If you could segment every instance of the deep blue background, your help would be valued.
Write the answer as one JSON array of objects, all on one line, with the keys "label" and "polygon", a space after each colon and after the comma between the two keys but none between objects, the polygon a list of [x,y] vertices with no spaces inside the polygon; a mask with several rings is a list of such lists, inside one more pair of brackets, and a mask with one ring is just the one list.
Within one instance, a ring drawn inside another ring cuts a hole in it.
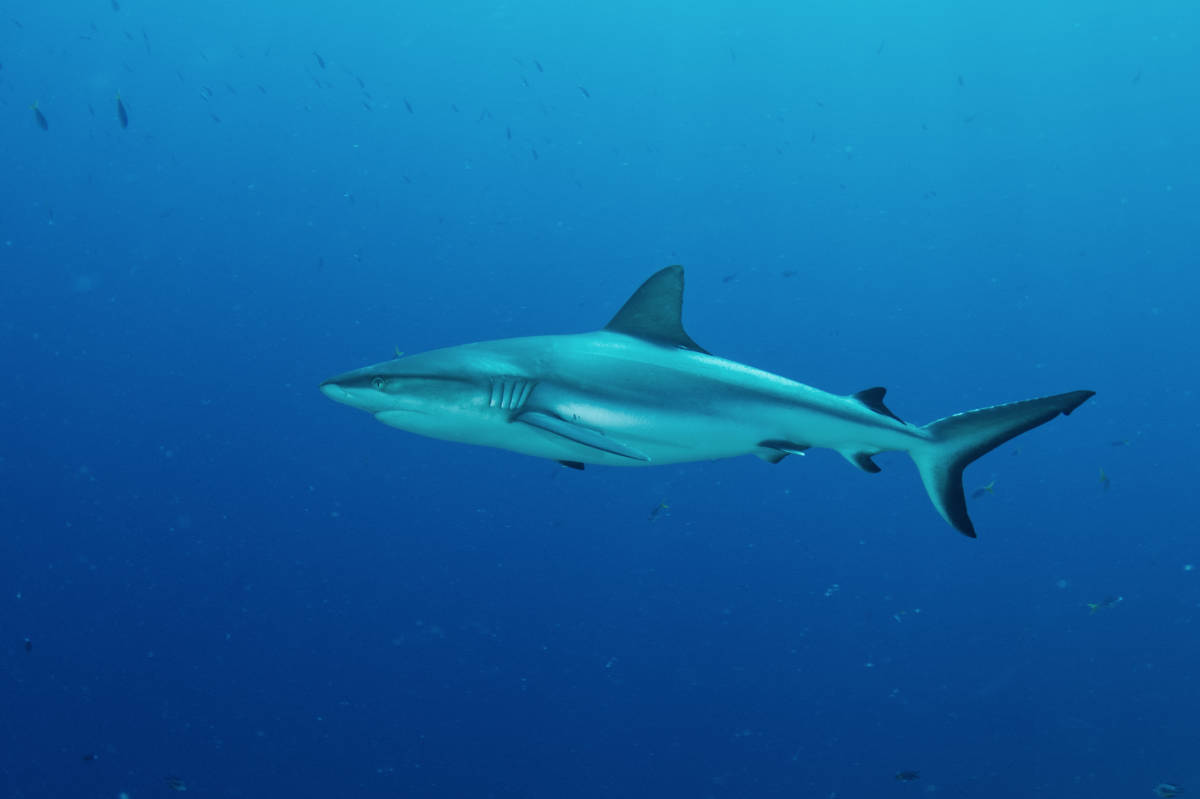
[{"label": "deep blue background", "polygon": [[[158,797],[175,775],[197,796],[742,797],[1145,797],[1163,779],[1198,791],[1196,654],[1199,593],[1194,492],[1200,119],[1194,99],[1200,16],[1194,3],[935,3],[601,2],[279,3],[64,0],[6,6],[0,24],[0,776],[0,797]],[[837,392],[885,384],[893,410],[917,423],[978,406],[1084,387],[1100,393],[1078,412],[1005,446],[967,471],[968,490],[995,479],[995,494],[970,503],[980,539],[959,537],[935,515],[904,455],[881,456],[884,474],[869,478],[826,451],[771,467],[751,458],[650,469],[568,471],[546,461],[401,434],[320,396],[321,378],[405,352],[481,339],[598,328],[650,272],[675,261],[689,269],[685,324],[705,348]],[[116,123],[118,90],[131,124]],[[1086,603],[1124,597],[1092,615]]]}]

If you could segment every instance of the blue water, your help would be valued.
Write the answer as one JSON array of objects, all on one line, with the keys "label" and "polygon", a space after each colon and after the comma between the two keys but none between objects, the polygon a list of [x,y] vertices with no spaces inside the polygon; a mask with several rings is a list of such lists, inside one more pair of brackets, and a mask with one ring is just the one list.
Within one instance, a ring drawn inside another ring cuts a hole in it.
[{"label": "blue water", "polygon": [[[1095,797],[1147,797],[1164,780],[1200,792],[1196,739],[1200,558],[1194,518],[1196,281],[1200,118],[1194,99],[1200,11],[1183,1],[886,5],[866,2],[564,2],[310,3],[61,0],[7,4],[0,16],[0,352],[0,797],[154,797],[184,786],[195,797]],[[687,267],[686,328],[705,349],[839,393],[887,385],[891,409],[919,424],[964,409],[1085,387],[1099,393],[1080,409],[1006,445],[967,470],[967,492],[994,481],[994,493],[969,502],[979,539],[959,536],[934,513],[906,456],[881,455],[882,475],[866,476],[827,451],[771,466],[751,458],[653,468],[573,471],[522,455],[413,437],[329,401],[315,387],[325,377],[406,352],[489,338],[597,329],[653,271],[675,262]]]}]

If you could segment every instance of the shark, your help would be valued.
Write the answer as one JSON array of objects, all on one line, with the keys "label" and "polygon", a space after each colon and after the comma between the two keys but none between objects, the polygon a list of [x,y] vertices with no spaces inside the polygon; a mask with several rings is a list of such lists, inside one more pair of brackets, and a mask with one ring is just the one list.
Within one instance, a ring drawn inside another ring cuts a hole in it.
[{"label": "shark", "polygon": [[676,264],[660,270],[644,282],[602,329],[576,334],[530,336],[477,342],[408,355],[334,376],[319,385],[328,398],[368,412],[385,425],[437,439],[493,447],[552,460],[578,470],[586,464],[609,466],[649,466],[713,460],[751,454],[773,464],[813,448],[831,448],[864,473],[881,472],[873,456],[898,450],[911,456],[934,508],[949,525],[966,536],[976,537],[962,486],[965,466],[1016,436],[1073,411],[1095,394],[1089,390],[1078,390],[956,413],[921,426],[905,422],[884,403],[886,388],[872,387],[847,395],[834,394],[707,352],[685,332],[682,322],[684,269]]}]

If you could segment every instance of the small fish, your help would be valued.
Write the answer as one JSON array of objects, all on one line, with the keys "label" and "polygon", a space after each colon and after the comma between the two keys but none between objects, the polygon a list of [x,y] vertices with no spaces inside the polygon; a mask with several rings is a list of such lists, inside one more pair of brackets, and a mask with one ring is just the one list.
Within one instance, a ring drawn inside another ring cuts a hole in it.
[{"label": "small fish", "polygon": [[535,67],[539,73],[544,73],[544,69],[538,60],[534,58],[533,63]]},{"label": "small fish", "polygon": [[581,92],[585,98],[590,99],[591,97],[590,92],[583,86],[581,85],[577,87]]},{"label": "small fish", "polygon": [[31,653],[33,648],[32,642],[30,638],[26,637],[23,642],[23,648],[26,653]]},{"label": "small fish", "polygon": [[1110,446],[1115,447],[1122,447],[1130,445],[1130,440],[1126,439],[1121,439],[1119,440],[1114,440],[1110,442]]},{"label": "small fish", "polygon": [[958,75],[957,76],[957,82],[958,86],[963,87],[965,86],[964,77],[960,74]]},{"label": "small fish", "polygon": [[122,100],[120,93],[118,92],[116,96],[116,107],[118,119],[121,128],[124,129],[128,127],[128,121],[129,123],[127,112]]},{"label": "small fish", "polygon": [[1142,71],[1139,69],[1132,79],[1132,83],[1136,85],[1136,84],[1140,83],[1142,76]]},{"label": "small fish", "polygon": [[993,480],[987,484],[976,489],[972,492],[971,499],[977,499],[987,495],[994,495],[994,491],[995,481]]},{"label": "small fish", "polygon": [[48,131],[49,128],[47,119],[38,106],[38,102],[34,102],[31,107],[33,112],[36,124],[44,131]]},{"label": "small fish", "polygon": [[356,80],[361,89],[365,90],[365,84],[362,78],[356,75],[354,75]]},{"label": "small fish", "polygon": [[111,7],[114,12],[120,12],[120,5],[118,0],[110,0]]},{"label": "small fish", "polygon": [[1183,789],[1174,784],[1168,783],[1161,783],[1154,788],[1154,792],[1156,796],[1165,798],[1176,797],[1183,793]]},{"label": "small fish", "polygon": [[312,53],[316,60],[320,68],[324,70],[326,67],[325,61],[322,57],[315,49]]},{"label": "small fish", "polygon": [[1099,480],[1102,486],[1102,491],[1108,491],[1110,486],[1110,478],[1102,467],[1100,470]]},{"label": "small fish", "polygon": [[535,148],[531,148],[531,153],[534,160],[540,160],[538,152]]},{"label": "small fish", "polygon": [[511,129],[510,127],[506,127],[506,138],[511,141],[512,137]]},{"label": "small fish", "polygon": [[664,501],[662,501],[648,513],[648,521],[654,522],[658,518],[660,514],[667,515],[662,513],[665,511],[669,511],[670,506]]},{"label": "small fish", "polygon": [[412,106],[408,100],[404,97],[403,102],[405,107],[407,111],[411,114],[415,113]]},{"label": "small fish", "polygon": [[185,791],[188,789],[185,781],[179,777],[173,776],[169,776],[164,779],[169,789],[176,791]]},{"label": "small fish", "polygon": [[523,74],[520,79],[523,86],[524,87],[529,89],[530,85],[527,79],[526,79]]},{"label": "small fish", "polygon": [[920,779],[919,771],[911,770],[898,771],[894,776],[894,779],[901,782],[912,782]]},{"label": "small fish", "polygon": [[94,753],[89,752],[81,756],[81,760],[85,762],[92,762],[97,760],[99,756]]},{"label": "small fish", "polygon": [[214,122],[218,123],[218,124],[222,122],[221,118],[217,115],[217,114],[210,112],[210,116]]},{"label": "small fish", "polygon": [[1099,610],[1113,607],[1123,601],[1123,596],[1115,595],[1111,595],[1096,603],[1087,603],[1089,610],[1089,615],[1093,615]]},{"label": "small fish", "polygon": [[886,43],[886,39],[880,43],[875,51],[876,55],[881,55],[884,50]]},{"label": "small fish", "polygon": [[404,352],[399,350],[398,345],[394,345],[394,350],[395,358],[399,359],[403,357]]}]

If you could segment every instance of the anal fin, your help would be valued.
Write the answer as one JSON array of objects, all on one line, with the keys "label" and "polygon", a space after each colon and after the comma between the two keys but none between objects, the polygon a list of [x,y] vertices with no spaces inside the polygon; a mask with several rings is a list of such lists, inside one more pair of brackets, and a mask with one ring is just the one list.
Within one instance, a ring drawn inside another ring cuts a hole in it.
[{"label": "anal fin", "polygon": [[851,463],[863,471],[869,473],[879,473],[883,469],[872,460],[872,453],[861,451],[842,451],[841,454]]}]

